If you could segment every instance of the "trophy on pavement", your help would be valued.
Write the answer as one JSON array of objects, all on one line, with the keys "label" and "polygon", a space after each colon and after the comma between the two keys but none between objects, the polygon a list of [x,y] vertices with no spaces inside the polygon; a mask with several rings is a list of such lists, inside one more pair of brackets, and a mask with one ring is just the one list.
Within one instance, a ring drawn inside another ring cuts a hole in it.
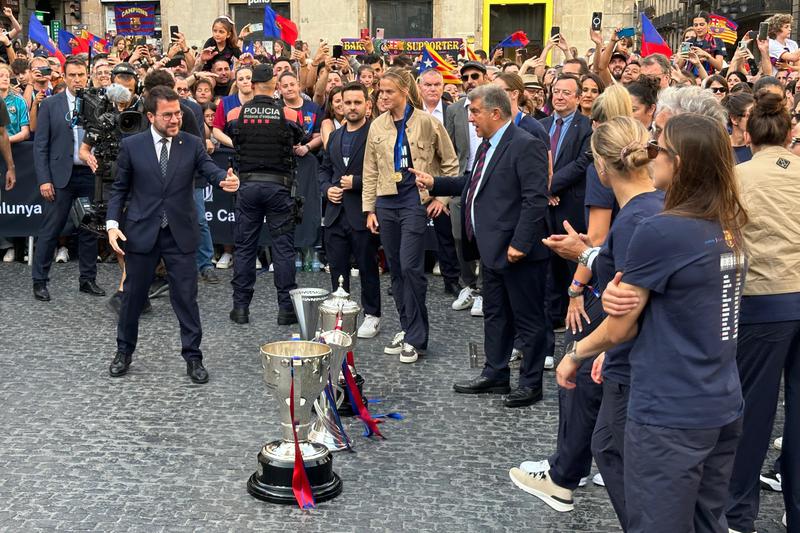
[{"label": "trophy on pavement", "polygon": [[330,291],[318,288],[298,288],[290,291],[289,293],[301,331],[301,338],[308,341],[313,340],[316,336],[319,317],[319,309],[320,305],[329,295]]},{"label": "trophy on pavement", "polygon": [[248,493],[259,499],[274,503],[289,504],[297,502],[301,508],[313,508],[315,504],[338,496],[342,490],[342,481],[332,468],[333,457],[324,445],[309,441],[309,433],[312,423],[312,406],[327,384],[332,354],[332,348],[322,343],[305,341],[284,341],[265,344],[260,349],[265,383],[279,402],[282,433],[282,439],[266,443],[258,455],[258,469],[247,482]]},{"label": "trophy on pavement", "polygon": [[344,360],[352,345],[352,337],[340,329],[321,332],[316,339],[328,346],[332,352],[327,383],[320,396],[315,402],[315,406],[318,416],[309,433],[309,439],[325,446],[332,452],[351,449],[352,444],[344,429],[337,410],[346,395],[339,382],[339,378]]}]

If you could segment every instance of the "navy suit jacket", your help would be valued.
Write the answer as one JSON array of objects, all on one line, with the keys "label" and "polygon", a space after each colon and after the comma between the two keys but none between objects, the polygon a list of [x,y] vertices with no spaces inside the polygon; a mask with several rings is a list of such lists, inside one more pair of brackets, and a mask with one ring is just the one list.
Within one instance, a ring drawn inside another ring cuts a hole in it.
[{"label": "navy suit jacket", "polygon": [[[560,198],[559,205],[554,207],[555,221],[554,233],[563,233],[563,220],[569,220],[577,232],[586,232],[586,223],[584,211],[584,204],[586,184],[585,176],[587,167],[592,162],[589,155],[592,130],[591,120],[581,114],[578,109],[575,114],[568,130],[562,132],[563,139],[557,158],[554,155],[552,184],[550,189],[552,194]],[[555,116],[544,118],[541,122],[545,129],[549,132]]]},{"label": "navy suit jacket", "polygon": [[542,142],[512,123],[506,130],[485,169],[481,183],[473,198],[475,218],[475,241],[468,240],[464,224],[467,208],[466,200],[471,180],[471,171],[457,178],[436,176],[431,194],[435,196],[462,196],[462,244],[465,260],[479,259],[490,268],[501,269],[508,266],[507,253],[509,245],[526,254],[524,261],[542,260],[549,257],[548,249],[540,241],[547,236],[546,214],[547,206],[548,159],[547,148]]},{"label": "navy suit jacket", "polygon": [[127,238],[126,249],[135,253],[149,253],[154,247],[160,228],[162,210],[166,213],[170,229],[181,253],[192,253],[196,251],[199,240],[199,230],[194,195],[194,177],[196,171],[210,183],[217,185],[226,177],[227,172],[216,165],[206,152],[203,140],[193,135],[181,132],[172,140],[166,177],[162,178],[159,162],[150,129],[122,140],[117,162],[118,167],[109,202],[107,218],[123,224],[122,210],[125,200],[130,199],[124,218],[124,232]]},{"label": "navy suit jacket", "polygon": [[52,183],[56,189],[63,188],[68,185],[73,168],[74,142],[73,132],[67,119],[67,115],[70,111],[66,91],[61,93],[45,98],[39,108],[36,134],[34,138],[34,163],[38,185]]},{"label": "navy suit jacket", "polygon": [[343,192],[342,202],[338,204],[327,202],[323,221],[324,227],[330,227],[343,212],[353,230],[366,230],[366,216],[362,210],[361,196],[362,192],[362,179],[364,152],[369,127],[368,123],[355,132],[349,160],[346,166],[344,162],[341,149],[343,131],[347,126],[343,126],[331,134],[326,148],[323,153],[323,160],[318,172],[318,176],[322,197],[327,199],[328,189],[333,186],[339,187],[341,177],[345,175],[353,175],[353,188]]}]

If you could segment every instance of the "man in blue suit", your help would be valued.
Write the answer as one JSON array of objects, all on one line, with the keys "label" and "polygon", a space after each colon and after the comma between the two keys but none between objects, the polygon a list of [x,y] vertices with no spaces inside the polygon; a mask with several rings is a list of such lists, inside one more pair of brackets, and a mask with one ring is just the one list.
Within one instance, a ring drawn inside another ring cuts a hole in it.
[{"label": "man in blue suit", "polygon": [[[552,116],[541,121],[550,136],[553,165],[553,174],[550,189],[551,196],[558,199],[555,205],[550,208],[550,222],[553,233],[565,233],[563,222],[567,219],[578,233],[586,233],[587,228],[584,212],[584,201],[586,185],[586,170],[590,162],[590,145],[592,130],[591,120],[582,115],[578,109],[581,87],[577,77],[570,75],[562,75],[553,83],[552,98],[554,112]],[[567,288],[570,284],[577,266],[553,254],[551,258],[551,277],[548,287],[548,301],[553,324],[563,325],[568,305]]]},{"label": "man in blue suit", "polygon": [[542,243],[547,231],[547,209],[548,153],[545,144],[513,124],[510,101],[504,90],[492,84],[474,89],[469,95],[469,119],[482,139],[472,171],[458,178],[434,177],[415,171],[418,185],[438,196],[462,196],[462,243],[465,261],[480,258],[483,275],[483,301],[486,363],[480,377],[453,386],[458,393],[509,393],[510,370],[508,364],[517,333],[517,346],[523,354],[518,388],[509,394],[505,401],[507,408],[530,405],[542,399],[542,376],[545,356],[552,351],[553,335],[545,320],[545,288],[549,253]]},{"label": "man in blue suit", "polygon": [[[194,172],[228,192],[238,191],[239,181],[230,168],[227,172],[214,165],[200,138],[180,132],[182,113],[178,94],[166,87],[156,87],[149,92],[144,106],[152,128],[123,140],[117,161],[118,169],[109,204],[107,225],[109,241],[114,250],[126,256],[126,276],[117,332],[117,351],[109,369],[111,376],[118,377],[127,373],[138,339],[138,323],[157,264],[163,257],[169,279],[171,303],[180,324],[182,354],[187,364],[187,374],[194,383],[208,382],[208,374],[202,363],[200,345],[202,334],[197,298],[198,269],[195,257],[199,241],[199,234],[194,196]],[[126,252],[122,250],[119,240],[126,241]],[[130,202],[124,215],[123,206],[127,198]],[[125,234],[119,229],[124,220]]]},{"label": "man in blue suit", "polygon": [[345,124],[333,133],[329,139],[318,174],[321,193],[328,201],[323,219],[326,254],[329,261],[332,285],[334,289],[338,286],[338,276],[343,276],[345,290],[350,291],[350,256],[354,256],[358,266],[361,285],[361,302],[366,317],[358,331],[358,338],[372,338],[378,334],[380,327],[381,306],[379,272],[376,256],[378,247],[378,239],[367,228],[361,200],[364,151],[369,127],[366,115],[370,101],[365,86],[353,81],[342,90]]},{"label": "man in blue suit", "polygon": [[[90,168],[79,158],[79,150],[84,132],[73,119],[77,91],[86,87],[88,76],[87,66],[81,59],[70,57],[65,64],[66,90],[42,101],[38,113],[38,122],[34,145],[34,162],[40,193],[46,201],[43,221],[39,231],[39,239],[35,250],[32,272],[34,297],[41,301],[51,301],[47,285],[57,240],[64,227],[74,200],[81,197],[94,198],[95,178]],[[85,229],[78,229],[79,251],[79,291],[95,296],[104,296],[105,292],[96,283],[97,236]]]}]

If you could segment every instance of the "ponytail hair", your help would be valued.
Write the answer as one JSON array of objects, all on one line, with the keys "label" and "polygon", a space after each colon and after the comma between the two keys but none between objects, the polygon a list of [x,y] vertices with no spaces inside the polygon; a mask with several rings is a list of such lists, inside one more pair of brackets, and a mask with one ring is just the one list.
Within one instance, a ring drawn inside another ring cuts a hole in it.
[{"label": "ponytail hair", "polygon": [[408,70],[401,68],[394,67],[389,69],[383,74],[382,79],[390,80],[397,86],[399,90],[405,94],[410,105],[417,109],[423,109],[422,99],[417,85]]}]

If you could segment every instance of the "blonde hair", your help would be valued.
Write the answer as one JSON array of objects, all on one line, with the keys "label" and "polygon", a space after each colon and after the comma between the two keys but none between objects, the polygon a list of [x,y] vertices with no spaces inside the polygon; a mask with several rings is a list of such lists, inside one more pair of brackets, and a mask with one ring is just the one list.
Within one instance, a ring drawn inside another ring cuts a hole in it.
[{"label": "blonde hair", "polygon": [[602,124],[596,128],[591,138],[591,146],[595,158],[601,158],[607,166],[614,169],[619,173],[625,173],[635,170],[648,164],[650,160],[648,154],[647,145],[650,138],[648,131],[639,121],[628,116],[617,116]]},{"label": "blonde hair", "polygon": [[422,101],[417,84],[409,72],[405,69],[396,67],[392,67],[383,74],[382,79],[386,79],[391,81],[397,86],[399,90],[405,94],[412,107],[419,109],[423,109]]},{"label": "blonde hair", "polygon": [[592,106],[591,117],[593,121],[600,123],[604,123],[618,116],[625,116],[629,117],[633,115],[632,106],[632,102],[629,93],[623,86],[618,84],[610,86],[601,94],[596,99]]}]

